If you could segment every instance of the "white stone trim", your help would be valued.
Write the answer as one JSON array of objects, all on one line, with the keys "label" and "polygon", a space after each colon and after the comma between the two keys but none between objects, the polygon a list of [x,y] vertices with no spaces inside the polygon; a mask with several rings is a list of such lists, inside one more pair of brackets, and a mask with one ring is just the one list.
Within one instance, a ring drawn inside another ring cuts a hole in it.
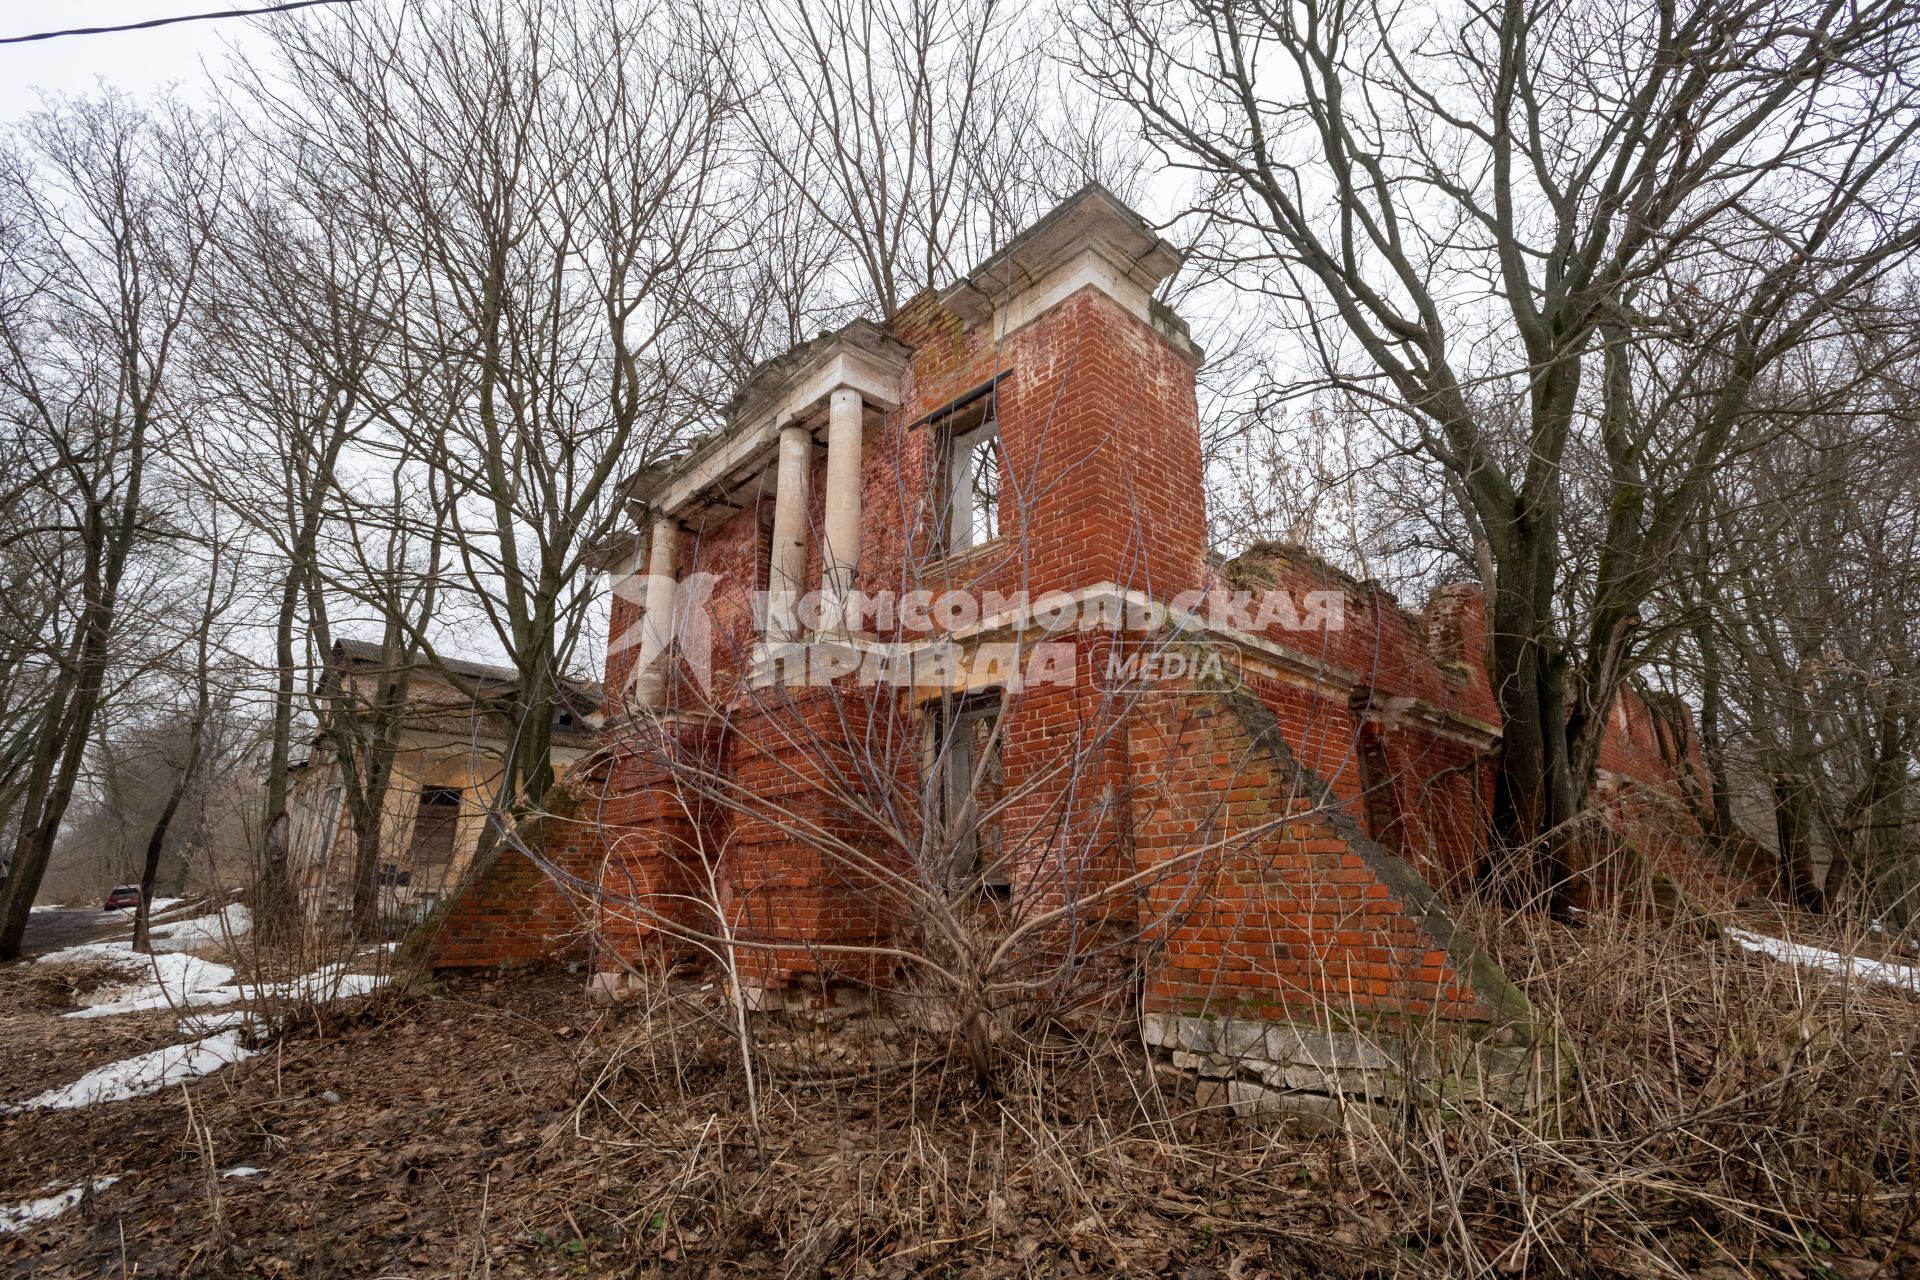
[{"label": "white stone trim", "polygon": [[[1040,597],[1063,596],[1084,616],[1087,604],[1097,606],[1109,616],[1160,607],[1177,628],[1197,638],[1212,638],[1269,667],[1275,676],[1312,691],[1333,687],[1344,693],[1365,683],[1358,673],[1264,637],[1213,622],[1204,615],[1176,608],[1139,590],[1105,582],[1067,592],[1043,592]],[[755,685],[771,684],[778,657],[807,645],[833,643],[859,655],[882,649],[908,656],[932,644],[948,643],[966,646],[988,638],[1054,634],[1016,610],[986,616],[964,627],[922,639],[893,641],[849,636],[831,641],[801,638],[781,644],[758,645],[750,661]],[[1401,719],[1483,751],[1499,740],[1497,728],[1456,711],[1398,694],[1393,703]],[[1091,628],[1077,627],[1057,633],[1063,637]]]},{"label": "white stone trim", "polygon": [[827,631],[844,633],[848,627],[847,602],[857,583],[862,537],[862,451],[864,428],[864,404],[858,391],[842,386],[829,394],[828,452],[826,469],[822,537],[822,588],[827,596]]},{"label": "white stone trim", "polygon": [[853,347],[838,345],[801,371],[775,399],[750,413],[721,439],[695,458],[648,504],[657,514],[674,515],[691,505],[702,491],[746,468],[761,469],[773,458],[781,428],[808,417],[823,405],[835,390],[847,388],[858,391],[864,402],[889,411],[900,404],[900,370],[878,355]]},{"label": "white stone trim", "polygon": [[1097,185],[1083,190],[1008,244],[1006,248],[940,294],[940,303],[969,325],[986,329],[996,341],[1012,334],[1084,289],[1093,288],[1153,329],[1191,361],[1201,356],[1178,322],[1156,316],[1152,293],[1183,261],[1179,251],[1118,200]]},{"label": "white stone trim", "polygon": [[768,632],[776,637],[790,637],[798,632],[797,608],[804,591],[807,560],[807,515],[811,462],[811,442],[806,429],[793,422],[780,428],[768,587]]},{"label": "white stone trim", "polygon": [[662,516],[653,521],[648,541],[648,575],[646,579],[640,641],[630,686],[639,705],[656,706],[664,701],[665,679],[663,660],[672,643],[676,568],[679,530],[674,520]]},{"label": "white stone trim", "polygon": [[1110,258],[1100,245],[1090,245],[1037,283],[1010,293],[996,310],[992,320],[995,338],[1021,329],[1081,289],[1091,287],[1101,291],[1138,319],[1151,323],[1152,286],[1143,284]]}]

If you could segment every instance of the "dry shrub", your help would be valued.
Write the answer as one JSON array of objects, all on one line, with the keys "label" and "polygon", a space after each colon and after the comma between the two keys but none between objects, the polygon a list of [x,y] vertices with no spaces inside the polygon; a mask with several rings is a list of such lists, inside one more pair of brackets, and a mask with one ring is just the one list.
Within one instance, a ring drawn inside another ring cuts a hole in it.
[{"label": "dry shrub", "polygon": [[[1899,1239],[1913,1228],[1920,1133],[1913,1054],[1920,1049],[1915,995],[1883,984],[1802,968],[1736,946],[1703,919],[1666,920],[1625,907],[1592,916],[1572,930],[1529,916],[1474,921],[1568,1051],[1573,1070],[1550,1110],[1533,1117],[1470,1109],[1444,1124],[1430,1115],[1411,1126],[1407,1141],[1373,1144],[1362,1157],[1389,1184],[1396,1204],[1430,1207],[1424,1223],[1411,1214],[1404,1222],[1465,1275],[1486,1266],[1526,1273],[1671,1275],[1713,1265],[1833,1274],[1901,1273]],[[1773,919],[1747,922],[1772,936],[1818,927],[1798,940],[1845,952],[1865,932],[1844,922]]]},{"label": "dry shrub", "polygon": [[658,979],[582,1051],[578,1105],[544,1135],[539,1189],[503,1192],[502,1213],[563,1199],[586,1237],[644,1267],[721,1266],[754,1275],[1180,1274],[1185,1275],[1900,1275],[1915,1265],[1913,1169],[1920,1163],[1920,1108],[1915,1107],[1916,998],[1899,990],[1802,970],[1739,949],[1702,928],[1620,911],[1568,928],[1530,917],[1474,920],[1559,1035],[1577,1068],[1543,1111],[1523,1116],[1480,1106],[1414,1110],[1380,1132],[1312,1136],[1196,1110],[1152,1071],[1137,1042],[1039,1023],[1017,1030],[998,1097],[981,1094],[962,1045],[907,1018],[788,1017],[755,1022],[751,1054],[760,1087],[759,1128],[743,1102],[741,1054],[721,983]]}]

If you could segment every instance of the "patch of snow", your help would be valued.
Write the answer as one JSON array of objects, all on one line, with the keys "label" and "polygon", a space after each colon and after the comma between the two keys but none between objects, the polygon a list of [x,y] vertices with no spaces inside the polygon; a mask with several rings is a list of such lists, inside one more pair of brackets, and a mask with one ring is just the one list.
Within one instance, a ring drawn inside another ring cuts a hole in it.
[{"label": "patch of snow", "polygon": [[241,904],[232,904],[222,912],[149,928],[154,953],[146,956],[133,951],[130,941],[79,944],[38,958],[37,964],[92,960],[111,962],[130,972],[126,981],[108,984],[90,994],[84,1007],[65,1015],[74,1018],[95,1018],[158,1009],[230,1004],[247,994],[234,983],[233,967],[184,953],[232,937],[244,936],[251,928],[251,915]]},{"label": "patch of snow", "polygon": [[1920,968],[1848,955],[1770,937],[1731,927],[1727,932],[1729,937],[1746,949],[1762,953],[1788,964],[1838,973],[1849,973],[1864,980],[1901,987],[1920,993]]},{"label": "patch of snow", "polygon": [[[347,972],[353,961],[329,963],[310,973],[284,981],[237,985],[233,967],[182,952],[183,945],[202,945],[204,939],[187,944],[157,928],[151,931],[156,951],[149,956],[133,952],[130,942],[85,943],[37,958],[36,964],[88,961],[113,963],[128,973],[125,979],[102,986],[85,998],[85,1007],[67,1013],[65,1017],[87,1019],[162,1009],[186,1009],[233,1004],[253,995],[268,1000],[321,1003],[364,995],[390,983],[391,975]],[[183,1032],[200,1036],[247,1026],[251,1015],[237,1012],[223,1017],[188,1017],[180,1023]],[[226,917],[226,927],[243,933],[252,923],[245,908],[235,903],[219,916],[201,917],[181,923],[199,927]]]},{"label": "patch of snow", "polygon": [[251,1056],[253,1051],[243,1046],[238,1030],[180,1045],[169,1046],[97,1068],[64,1087],[50,1090],[7,1109],[13,1111],[70,1109],[142,1096],[205,1075]]},{"label": "patch of snow", "polygon": [[128,945],[114,944],[119,950],[97,954],[138,968],[139,977],[131,982],[106,985],[87,996],[87,1006],[64,1015],[70,1018],[89,1019],[157,1009],[229,1004],[242,998],[244,991],[232,984],[235,974],[231,967],[190,955],[157,952],[149,957],[133,953]]},{"label": "patch of snow", "polygon": [[208,947],[239,939],[252,931],[251,913],[243,904],[234,903],[217,913],[190,918],[167,924],[150,926],[149,937],[155,951],[176,952]]},{"label": "patch of snow", "polygon": [[393,978],[387,974],[348,973],[348,963],[334,963],[286,982],[261,984],[259,991],[263,997],[306,1002],[323,1003],[367,994],[389,984]]},{"label": "patch of snow", "polygon": [[[348,973],[350,963],[340,961],[285,981],[235,986],[233,968],[190,955],[158,952],[148,957],[133,953],[126,944],[87,944],[39,958],[39,962],[88,959],[113,961],[139,974],[121,983],[108,984],[89,994],[89,1005],[63,1015],[70,1018],[87,1019],[166,1008],[193,1008],[231,1004],[251,995],[261,998],[319,1003],[365,995],[391,983],[391,974]],[[195,1031],[241,1025],[248,1015],[235,1013],[233,1021],[187,1019],[181,1029]]]},{"label": "patch of snow", "polygon": [[149,903],[149,911],[150,919],[167,911],[187,900],[179,897],[156,897]]},{"label": "patch of snow", "polygon": [[110,1186],[119,1180],[117,1176],[104,1176],[71,1187],[52,1196],[0,1207],[0,1234],[13,1233],[32,1223],[49,1220],[59,1216],[77,1204],[88,1194]]},{"label": "patch of snow", "polygon": [[109,942],[79,944],[35,957],[32,962],[38,964],[54,964],[86,960],[108,959],[130,964],[135,960],[144,960],[131,951],[130,944]]},{"label": "patch of snow", "polygon": [[262,1174],[264,1170],[254,1167],[241,1165],[222,1171],[222,1178],[241,1178],[257,1176]]}]

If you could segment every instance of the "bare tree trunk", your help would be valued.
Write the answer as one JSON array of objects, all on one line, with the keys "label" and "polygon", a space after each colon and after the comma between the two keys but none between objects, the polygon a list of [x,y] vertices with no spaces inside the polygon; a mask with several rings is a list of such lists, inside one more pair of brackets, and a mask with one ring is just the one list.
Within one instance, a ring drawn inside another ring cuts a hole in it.
[{"label": "bare tree trunk", "polygon": [[1804,777],[1792,772],[1776,772],[1771,779],[1774,802],[1776,831],[1785,891],[1792,902],[1804,910],[1818,912],[1824,909],[1824,901],[1814,874],[1811,844],[1812,823],[1808,781]]},{"label": "bare tree trunk", "polygon": [[72,796],[102,694],[119,586],[134,534],[144,456],[144,445],[137,449],[124,499],[110,524],[98,507],[91,508],[88,523],[90,571],[87,580],[87,602],[80,625],[77,661],[63,684],[62,714],[48,719],[28,795],[28,801],[0,904],[0,960],[18,958],[28,917]]},{"label": "bare tree trunk", "polygon": [[196,781],[204,754],[205,736],[212,703],[210,665],[211,629],[224,610],[217,604],[221,580],[222,548],[216,533],[210,543],[208,581],[194,640],[194,709],[190,720],[187,755],[172,782],[161,811],[150,829],[143,860],[133,937],[133,950],[143,953],[150,951],[149,932],[152,900],[167,836],[184,799]]},{"label": "bare tree trunk", "polygon": [[1736,832],[1722,731],[1724,691],[1720,649],[1711,622],[1695,626],[1693,635],[1700,658],[1700,706],[1699,710],[1701,753],[1708,779],[1709,803],[1705,812],[1705,826],[1713,837],[1724,844],[1734,839]]},{"label": "bare tree trunk", "polygon": [[260,927],[264,941],[284,939],[291,931],[297,907],[288,864],[288,801],[292,727],[296,677],[294,626],[304,567],[295,563],[286,570],[276,617],[273,704],[261,853],[258,871]]},{"label": "bare tree trunk", "polygon": [[84,559],[79,615],[39,742],[4,892],[0,892],[0,960],[19,955],[26,923],[71,800],[104,693],[129,557],[146,533],[142,519],[148,453],[162,424],[177,408],[170,397],[173,353],[199,286],[211,219],[204,214],[224,198],[219,141],[180,114],[163,121],[110,95],[99,101],[62,104],[30,121],[19,161],[8,166],[10,236],[33,240],[49,266],[20,304],[0,309],[0,381],[11,416],[43,442],[46,480],[65,479],[80,520],[70,550]]},{"label": "bare tree trunk", "polygon": [[1568,824],[1578,810],[1570,767],[1564,699],[1564,664],[1543,607],[1551,579],[1543,582],[1535,565],[1551,554],[1551,530],[1526,531],[1531,546],[1522,547],[1517,536],[1502,561],[1490,610],[1488,672],[1501,714],[1502,746],[1496,761],[1492,823],[1499,888],[1513,902],[1543,905],[1556,916],[1568,916],[1574,889],[1575,853]]}]

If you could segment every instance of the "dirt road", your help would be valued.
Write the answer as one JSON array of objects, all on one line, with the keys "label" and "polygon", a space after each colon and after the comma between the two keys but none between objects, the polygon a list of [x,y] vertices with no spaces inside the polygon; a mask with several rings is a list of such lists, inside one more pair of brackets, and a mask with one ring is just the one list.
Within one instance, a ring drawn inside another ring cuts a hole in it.
[{"label": "dirt road", "polygon": [[94,905],[37,909],[31,913],[23,941],[23,955],[38,955],[83,943],[124,936],[131,930],[132,914],[130,910],[105,912]]}]

